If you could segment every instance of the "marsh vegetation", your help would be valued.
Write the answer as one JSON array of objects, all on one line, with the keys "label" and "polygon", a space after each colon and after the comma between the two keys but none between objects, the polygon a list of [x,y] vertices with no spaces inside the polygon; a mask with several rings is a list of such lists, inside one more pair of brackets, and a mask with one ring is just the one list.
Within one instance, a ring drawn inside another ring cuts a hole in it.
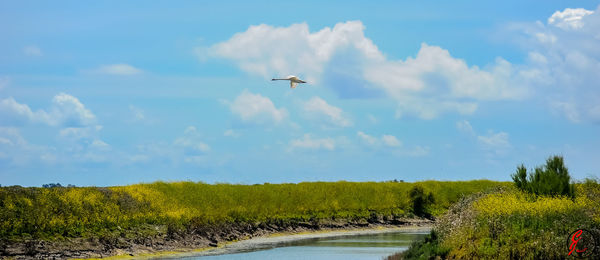
[{"label": "marsh vegetation", "polygon": [[572,183],[568,171],[561,157],[553,156],[546,161],[546,165],[538,166],[528,177],[524,166],[519,166],[513,177],[515,185],[493,189],[476,193],[462,199],[437,220],[434,229],[425,240],[413,244],[409,250],[394,257],[410,259],[430,259],[435,257],[465,259],[564,259],[568,252],[566,241],[570,233],[581,228],[597,232],[600,231],[600,185],[596,179],[589,179],[576,183]]},{"label": "marsh vegetation", "polygon": [[148,236],[169,232],[183,232],[200,227],[234,223],[264,223],[283,224],[293,222],[313,222],[323,220],[341,220],[366,221],[371,218],[415,217],[415,215],[437,216],[443,213],[463,196],[500,186],[506,186],[510,184],[484,180],[456,182],[427,181],[416,183],[390,182],[320,182],[289,184],[262,184],[258,185],[212,184],[185,182],[161,182],[111,187],[58,187],[46,188],[0,187],[0,238],[13,240],[24,239],[56,239],[74,237]]}]

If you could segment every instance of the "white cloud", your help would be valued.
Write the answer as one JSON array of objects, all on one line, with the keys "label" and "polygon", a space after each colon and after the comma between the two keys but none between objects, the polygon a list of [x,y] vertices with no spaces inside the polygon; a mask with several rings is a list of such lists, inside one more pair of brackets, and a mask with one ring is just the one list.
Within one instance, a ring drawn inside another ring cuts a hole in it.
[{"label": "white cloud", "polygon": [[56,147],[31,144],[22,137],[17,128],[11,127],[0,127],[0,161],[5,161],[10,164],[21,165],[36,163],[61,163],[65,164],[82,163],[108,163],[114,155],[110,153],[111,146],[99,138],[99,132],[103,127],[95,124],[95,117],[74,97],[64,94],[59,94],[54,98],[52,106],[48,112],[41,110],[33,113],[28,105],[16,103],[11,97],[0,102],[0,110],[14,117],[12,121],[1,121],[9,125],[13,125],[19,120],[23,123],[31,123],[36,122],[60,127],[58,143]]},{"label": "white cloud", "polygon": [[28,56],[42,56],[43,54],[41,50],[38,46],[33,45],[29,45],[23,48],[23,53],[27,55]]},{"label": "white cloud", "polygon": [[46,163],[51,163],[55,161],[54,151],[52,149],[42,146],[33,145],[27,142],[21,135],[18,129],[13,127],[0,127],[0,164],[4,165],[8,165],[12,164],[17,165],[26,165],[33,162],[37,163],[41,162]]},{"label": "white cloud", "polygon": [[374,124],[378,123],[378,119],[373,115],[372,114],[368,114],[367,117],[368,120],[373,124]]},{"label": "white cloud", "polygon": [[421,49],[415,58],[410,57],[405,60],[388,60],[372,41],[364,35],[364,26],[359,20],[336,24],[333,29],[328,27],[316,32],[311,33],[306,24],[294,24],[288,27],[274,27],[266,25],[251,26],[247,31],[236,34],[228,40],[214,45],[209,49],[216,56],[232,60],[244,71],[268,78],[274,75],[301,74],[316,85],[321,82],[337,91],[340,96],[370,97],[375,90],[383,92],[398,102],[398,115],[408,114],[427,119],[434,118],[445,112],[453,112],[463,114],[473,113],[477,108],[477,102],[484,100],[496,100],[521,98],[527,94],[514,67],[508,62],[500,58],[493,64],[484,68],[467,65],[465,61],[452,57],[448,51],[436,46],[422,44]]},{"label": "white cloud", "polygon": [[124,156],[126,163],[131,164],[159,163],[163,165],[171,165],[174,167],[185,164],[202,167],[212,164],[219,164],[223,162],[223,157],[218,157],[213,153],[210,145],[205,142],[203,137],[198,128],[194,126],[189,126],[184,129],[182,134],[174,138],[172,142],[153,141],[143,144],[137,145],[137,151]]},{"label": "white cloud", "polygon": [[505,132],[498,132],[488,131],[488,135],[481,135],[477,136],[477,141],[484,149],[492,151],[498,154],[503,154],[507,149],[511,147],[509,140],[509,135]]},{"label": "white cloud", "polygon": [[139,74],[143,72],[142,70],[130,65],[126,64],[112,64],[110,65],[105,65],[101,66],[93,71],[93,72],[101,74],[118,75],[134,75]]},{"label": "white cloud", "polygon": [[367,134],[361,131],[357,131],[357,136],[367,145],[373,147],[378,147],[382,146],[391,147],[398,147],[402,146],[402,142],[392,135],[387,135],[385,134],[378,138]]},{"label": "white cloud", "polygon": [[482,150],[493,153],[489,155],[504,155],[511,147],[509,140],[509,134],[505,132],[496,132],[492,130],[488,130],[487,135],[478,135],[468,120],[464,120],[456,122],[456,127],[459,131],[473,139],[476,140]]},{"label": "white cloud", "polygon": [[429,147],[423,146],[418,145],[411,148],[409,147],[404,147],[403,143],[395,136],[391,135],[384,134],[379,137],[373,136],[365,133],[361,131],[357,131],[357,135],[364,145],[378,151],[383,151],[388,154],[401,157],[409,156],[410,157],[419,157],[424,156],[429,154]]},{"label": "white cloud", "polygon": [[424,119],[433,119],[447,112],[465,115],[474,113],[482,102],[493,100],[517,100],[526,98],[543,99],[556,109],[556,104],[572,103],[577,104],[573,109],[562,109],[566,117],[573,122],[578,114],[579,121],[596,120],[597,114],[595,107],[600,103],[600,88],[594,87],[600,80],[600,40],[597,33],[600,29],[600,12],[579,8],[567,9],[550,14],[547,23],[512,24],[510,28],[518,30],[518,38],[514,34],[507,37],[522,39],[522,46],[529,52],[525,64],[514,65],[499,57],[494,62],[482,67],[470,65],[465,61],[452,56],[448,50],[423,43],[416,56],[398,60],[388,59],[364,33],[365,27],[360,21],[338,23],[332,28],[327,27],[311,33],[306,24],[296,24],[286,27],[276,27],[265,25],[252,26],[243,32],[236,34],[226,41],[214,45],[206,49],[214,56],[231,60],[246,72],[268,78],[274,75],[301,74],[317,85],[327,86],[336,91],[340,97],[350,97],[367,98],[379,95],[391,98],[397,102],[396,117],[413,116]]},{"label": "white cloud", "polygon": [[111,146],[105,142],[101,140],[97,139],[96,139],[94,140],[93,140],[90,146],[94,148],[95,149],[106,151],[111,149]]},{"label": "white cloud", "polygon": [[22,137],[19,132],[20,131],[16,128],[10,127],[0,127],[0,141],[3,145],[14,146],[24,145],[26,142]]},{"label": "white cloud", "polygon": [[135,163],[133,164],[142,163],[146,163],[150,161],[150,156],[145,154],[134,154],[129,156],[128,155],[128,159],[130,163]]},{"label": "white cloud", "polygon": [[112,147],[105,142],[99,139],[94,139],[92,140],[83,140],[77,143],[73,144],[70,148],[70,153],[66,158],[71,163],[75,161],[88,164],[90,163],[95,165],[102,164],[106,165],[107,164],[114,163],[118,160],[115,155],[115,152],[112,151]]},{"label": "white cloud", "polygon": [[0,90],[1,90],[8,86],[10,82],[10,78],[6,76],[0,76]]},{"label": "white cloud", "polygon": [[[51,105],[47,110],[38,110],[34,112],[28,105],[19,103],[11,97],[0,101],[0,114],[3,118],[0,122],[4,125],[18,125],[30,123],[34,123],[43,124],[55,127],[60,127],[59,134],[61,143],[58,148],[48,148],[27,144],[23,139],[20,151],[24,152],[16,157],[26,161],[33,160],[40,160],[44,162],[57,161],[81,162],[84,163],[90,162],[94,163],[105,162],[111,155],[106,152],[110,149],[110,146],[98,138],[102,126],[97,124],[95,115],[88,109],[75,97],[64,93],[61,93],[53,97]],[[24,153],[31,152],[39,158],[31,158]]]},{"label": "white cloud", "polygon": [[143,163],[160,162],[165,163],[178,160],[182,158],[181,153],[176,152],[182,150],[181,147],[177,147],[172,144],[164,142],[151,142],[143,144],[137,145],[137,151],[128,157],[130,163]]},{"label": "white cloud", "polygon": [[518,76],[514,67],[504,59],[497,58],[495,63],[483,69],[476,66],[469,67],[465,61],[452,57],[448,51],[436,46],[430,46],[424,43],[415,58],[410,57],[403,61],[387,61],[365,67],[364,72],[365,79],[383,89],[391,97],[398,101],[398,108],[397,115],[413,115],[423,119],[433,119],[443,113],[448,112],[463,114],[471,114],[476,112],[478,101],[515,99],[519,99],[527,96],[527,89],[515,80]]},{"label": "white cloud", "polygon": [[244,90],[229,106],[232,113],[238,116],[243,122],[258,123],[279,123],[287,117],[287,110],[284,108],[277,109],[270,99],[259,94],[254,94],[246,90]]},{"label": "white cloud", "polygon": [[60,140],[61,142],[57,148],[59,152],[56,157],[56,158],[65,163],[70,164],[75,163],[90,164],[96,167],[100,165],[107,165],[113,163],[118,163],[122,156],[118,151],[113,151],[112,146],[104,141],[100,139],[100,132],[103,127],[99,125],[94,125],[90,126],[68,127],[62,128],[59,132]]},{"label": "white cloud", "polygon": [[330,138],[326,138],[316,139],[312,138],[310,134],[306,134],[300,139],[295,139],[290,141],[289,146],[289,150],[292,151],[298,149],[322,150],[326,150],[331,151],[335,150],[336,145],[334,139]]},{"label": "white cloud", "polygon": [[28,123],[41,123],[53,126],[80,127],[85,126],[95,125],[96,121],[95,115],[88,109],[75,97],[64,93],[61,93],[53,97],[52,105],[48,111],[42,110],[33,111],[28,105],[19,103],[12,97],[7,98],[0,101],[0,113],[5,119],[4,123],[10,125]]},{"label": "white cloud", "polygon": [[437,46],[430,46],[424,43],[415,58],[410,57],[403,61],[391,61],[367,68],[365,72],[366,78],[370,81],[376,83],[386,89],[390,93],[396,96],[403,96],[413,92],[421,92],[427,89],[434,93],[428,94],[440,94],[439,91],[443,91],[456,98],[470,98],[482,100],[492,100],[516,98],[523,94],[521,90],[510,85],[509,79],[513,69],[510,63],[500,58],[497,59],[495,64],[487,70],[481,69],[476,66],[469,67],[464,60],[452,57],[448,51]]},{"label": "white cloud", "polygon": [[197,128],[194,126],[189,126],[184,130],[184,134],[194,134],[198,132]]},{"label": "white cloud", "polygon": [[227,130],[222,134],[227,137],[232,137],[237,138],[241,136],[241,134],[239,132],[232,129],[229,129]]},{"label": "white cloud", "polygon": [[135,121],[142,121],[146,119],[145,115],[143,110],[139,108],[132,105],[129,105],[129,109],[131,113],[134,120]]},{"label": "white cloud", "polygon": [[456,128],[461,132],[472,136],[476,135],[474,130],[469,121],[465,120],[460,121],[456,122]]},{"label": "white cloud", "polygon": [[397,155],[395,156],[407,157],[405,156],[412,157],[422,157],[428,155],[431,149],[427,146],[416,146],[414,147],[408,150],[408,148],[392,150],[392,154]]},{"label": "white cloud", "polygon": [[550,24],[566,30],[571,29],[578,29],[584,26],[582,19],[585,16],[593,14],[595,12],[581,8],[577,8],[573,9],[571,8],[567,8],[561,12],[562,11],[556,11],[548,20],[548,24]]},{"label": "white cloud", "polygon": [[82,127],[70,127],[62,128],[59,132],[59,136],[63,138],[72,140],[89,139],[96,137],[98,132],[103,128],[102,126],[98,125],[94,126]]},{"label": "white cloud", "polygon": [[541,43],[548,44],[553,44],[557,41],[557,37],[555,35],[547,33],[543,33],[539,32],[534,34],[535,38]]},{"label": "white cloud", "polygon": [[581,119],[580,114],[574,103],[568,102],[555,101],[551,103],[552,108],[559,113],[564,115],[566,118],[572,122],[577,123],[581,122]]},{"label": "white cloud", "polygon": [[80,126],[93,125],[96,121],[95,115],[88,109],[75,97],[64,93],[60,93],[53,98],[53,108],[52,115],[60,122],[68,126],[73,126],[71,125]]},{"label": "white cloud", "polygon": [[315,96],[303,104],[303,109],[307,116],[315,120],[320,121],[328,125],[340,127],[347,127],[352,125],[352,121],[343,115],[342,109],[336,107],[329,104],[324,100],[319,97]]},{"label": "white cloud", "polygon": [[184,132],[184,135],[178,138],[174,141],[174,145],[183,148],[185,156],[193,156],[205,154],[211,150],[210,146],[200,140],[200,136],[195,126],[188,126]]},{"label": "white cloud", "polygon": [[398,147],[402,145],[402,144],[395,136],[391,135],[383,135],[381,138],[382,141],[384,145],[391,147]]},{"label": "white cloud", "polygon": [[236,34],[227,41],[216,44],[209,49],[214,55],[232,60],[244,71],[267,78],[277,75],[284,75],[293,74],[303,76],[310,82],[317,82],[326,66],[339,49],[350,48],[373,60],[382,60],[383,56],[369,38],[364,37],[364,25],[359,21],[350,21],[345,23],[338,23],[332,28],[327,27],[317,32],[311,33],[306,23],[292,25],[288,27],[275,27],[263,24],[249,27],[247,31]]},{"label": "white cloud", "polygon": [[419,157],[424,156],[429,154],[430,148],[427,146],[416,146],[414,149],[407,152],[407,155],[415,157]]},{"label": "white cloud", "polygon": [[375,146],[379,144],[379,140],[377,138],[364,133],[365,132],[359,131],[358,130],[357,134],[362,140],[365,143],[371,146]]},{"label": "white cloud", "polygon": [[1,121],[4,125],[8,125],[21,124],[30,122],[37,123],[42,123],[52,125],[56,125],[56,120],[44,110],[40,110],[33,112],[29,106],[25,104],[18,103],[13,97],[9,97],[0,101],[0,114],[2,114],[3,120]]},{"label": "white cloud", "polygon": [[590,108],[588,112],[592,120],[597,121],[595,122],[600,122],[600,105],[593,106],[595,107]]},{"label": "white cloud", "polygon": [[600,81],[600,47],[600,38],[597,33],[600,29],[600,9],[593,11],[580,8],[574,9],[568,8],[562,11],[558,11],[548,18],[547,24],[540,22],[514,25],[512,29],[517,31],[507,37],[526,35],[526,38],[514,37],[522,40],[518,43],[529,52],[527,63],[523,65],[520,73],[525,82],[532,86],[538,94],[533,97],[547,103],[552,110],[560,112],[568,120],[574,122],[595,121],[594,108],[600,101],[600,90],[597,86]]}]

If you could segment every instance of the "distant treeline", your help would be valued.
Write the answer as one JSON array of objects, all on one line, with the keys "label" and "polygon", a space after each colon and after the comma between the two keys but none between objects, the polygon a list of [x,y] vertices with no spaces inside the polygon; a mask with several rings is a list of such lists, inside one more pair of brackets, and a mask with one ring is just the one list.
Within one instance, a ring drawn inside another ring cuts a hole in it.
[{"label": "distant treeline", "polygon": [[437,216],[443,213],[463,196],[500,186],[507,186],[511,183],[483,180],[458,182],[425,181],[416,183],[396,182],[320,182],[289,184],[268,184],[254,185],[212,184],[185,182],[157,183],[110,187],[63,187],[57,184],[47,188],[26,188],[15,186],[0,188],[0,239],[54,239],[64,237],[90,237],[132,234],[153,234],[169,229],[181,229],[230,223],[272,223],[345,219],[350,220],[368,219],[374,215],[382,216],[409,217],[414,216],[415,208],[418,215]]}]

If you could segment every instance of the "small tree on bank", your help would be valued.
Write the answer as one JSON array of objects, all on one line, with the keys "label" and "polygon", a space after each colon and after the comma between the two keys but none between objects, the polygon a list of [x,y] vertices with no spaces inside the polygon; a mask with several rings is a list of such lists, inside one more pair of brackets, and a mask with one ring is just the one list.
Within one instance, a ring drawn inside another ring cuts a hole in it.
[{"label": "small tree on bank", "polygon": [[552,156],[546,160],[546,165],[536,167],[534,171],[528,175],[527,170],[523,164],[517,167],[517,171],[513,174],[511,176],[517,188],[524,191],[538,195],[559,196],[563,196],[574,197],[574,188],[570,181],[571,179],[567,168],[564,164],[563,156]]},{"label": "small tree on bank", "polygon": [[412,206],[413,213],[418,216],[424,217],[428,217],[432,216],[425,210],[430,204],[434,203],[434,198],[432,193],[430,191],[427,195],[421,185],[415,185],[409,192],[409,196]]}]

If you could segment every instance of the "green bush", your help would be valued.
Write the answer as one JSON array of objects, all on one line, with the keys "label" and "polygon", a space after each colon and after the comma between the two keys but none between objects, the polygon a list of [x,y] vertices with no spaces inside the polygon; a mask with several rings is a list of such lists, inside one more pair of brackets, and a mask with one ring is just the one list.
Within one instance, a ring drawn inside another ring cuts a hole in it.
[{"label": "green bush", "polygon": [[428,207],[435,202],[434,198],[432,193],[430,191],[427,195],[421,185],[415,185],[409,192],[409,197],[411,202],[412,208],[413,213],[418,216],[425,217],[431,217],[431,214],[427,210]]},{"label": "green bush", "polygon": [[422,240],[416,241],[412,243],[410,247],[405,251],[397,253],[393,255],[386,257],[386,260],[413,259],[434,259],[438,258],[442,259],[446,259],[450,249],[440,245],[440,241],[438,233],[434,229]]},{"label": "green bush", "polygon": [[570,182],[571,178],[569,174],[568,169],[564,164],[563,156],[552,156],[546,160],[546,165],[536,167],[534,172],[533,172],[528,175],[527,170],[524,165],[517,166],[517,171],[511,176],[517,188],[523,191],[538,195],[559,196],[565,196],[574,198],[574,186]]}]

